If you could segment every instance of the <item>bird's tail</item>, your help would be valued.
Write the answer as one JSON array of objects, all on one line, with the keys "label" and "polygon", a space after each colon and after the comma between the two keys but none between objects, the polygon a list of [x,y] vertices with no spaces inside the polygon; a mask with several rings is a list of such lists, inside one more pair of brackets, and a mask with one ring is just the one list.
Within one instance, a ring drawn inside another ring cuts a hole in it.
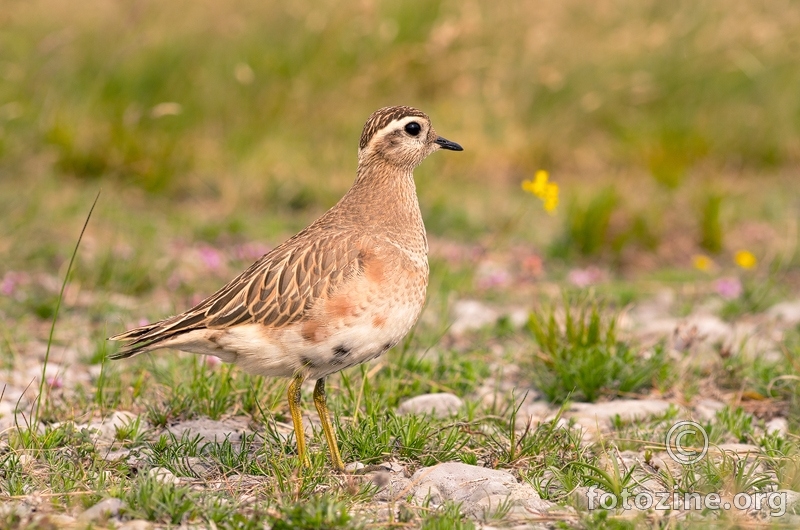
[{"label": "bird's tail", "polygon": [[170,340],[200,327],[205,327],[206,315],[201,311],[191,311],[156,322],[138,327],[114,336],[107,339],[112,341],[127,342],[120,350],[110,355],[109,359],[121,359],[126,358],[162,347]]},{"label": "bird's tail", "polygon": [[107,340],[118,342],[126,342],[121,349],[116,352],[109,355],[108,358],[114,360],[128,358],[155,348],[154,344],[162,341],[151,337],[153,333],[159,326],[162,322],[158,322],[135,328],[108,338]]}]

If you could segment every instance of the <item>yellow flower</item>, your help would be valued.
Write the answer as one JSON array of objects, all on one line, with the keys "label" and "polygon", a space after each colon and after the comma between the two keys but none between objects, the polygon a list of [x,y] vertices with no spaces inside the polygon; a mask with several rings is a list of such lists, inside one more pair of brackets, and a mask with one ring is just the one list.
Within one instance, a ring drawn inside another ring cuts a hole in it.
[{"label": "yellow flower", "polygon": [[754,268],[757,264],[757,258],[751,252],[744,250],[740,250],[735,253],[734,259],[736,263],[740,268],[749,270]]},{"label": "yellow flower", "polygon": [[553,216],[559,201],[559,186],[555,183],[548,183],[545,190],[543,199],[544,203],[544,209]]},{"label": "yellow flower", "polygon": [[707,271],[711,269],[714,264],[712,260],[707,256],[701,254],[693,255],[692,261],[695,268],[701,271]]},{"label": "yellow flower", "polygon": [[549,175],[547,171],[543,170],[538,170],[535,174],[533,181],[529,180],[523,181],[522,186],[523,190],[528,192],[540,198],[544,199],[548,183]]},{"label": "yellow flower", "polygon": [[558,197],[559,193],[559,188],[557,184],[549,181],[549,173],[545,170],[538,170],[535,174],[533,180],[524,180],[522,183],[522,189],[527,192],[532,194],[542,200],[544,208],[549,214],[554,214],[559,201]]}]

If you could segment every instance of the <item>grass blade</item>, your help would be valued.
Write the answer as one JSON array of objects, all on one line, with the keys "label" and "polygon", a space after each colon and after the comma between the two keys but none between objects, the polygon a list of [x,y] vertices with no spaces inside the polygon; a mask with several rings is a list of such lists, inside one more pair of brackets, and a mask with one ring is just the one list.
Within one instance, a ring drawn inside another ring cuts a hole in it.
[{"label": "grass blade", "polygon": [[81,242],[91,217],[100,195],[101,190],[99,190],[88,213],[71,256],[61,287],[54,312],[49,334],[42,370],[41,379],[39,385],[39,390],[33,410],[32,419],[32,424],[38,423],[41,401],[46,380],[46,369],[49,361],[49,357],[54,336],[55,328],[58,318],[60,308],[73,265]]}]

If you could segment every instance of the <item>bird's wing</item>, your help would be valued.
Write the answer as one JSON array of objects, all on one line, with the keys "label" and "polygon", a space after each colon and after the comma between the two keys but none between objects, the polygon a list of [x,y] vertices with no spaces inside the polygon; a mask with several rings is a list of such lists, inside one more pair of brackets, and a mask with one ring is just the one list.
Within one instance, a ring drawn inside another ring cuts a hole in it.
[{"label": "bird's wing", "polygon": [[303,241],[293,238],[264,256],[236,278],[198,305],[179,315],[113,336],[109,340],[129,342],[121,350],[110,356],[115,359],[128,357],[157,348],[160,343],[197,329],[221,329],[249,323],[260,324],[268,328],[279,328],[302,320],[312,306],[322,297],[328,297],[343,283],[364,269],[359,262],[364,247],[351,239],[336,234]]}]

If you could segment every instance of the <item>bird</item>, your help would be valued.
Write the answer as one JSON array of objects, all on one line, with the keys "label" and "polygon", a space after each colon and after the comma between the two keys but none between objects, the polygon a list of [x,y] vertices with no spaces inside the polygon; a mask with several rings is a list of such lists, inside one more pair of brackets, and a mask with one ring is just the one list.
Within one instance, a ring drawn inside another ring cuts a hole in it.
[{"label": "bird", "polygon": [[302,422],[301,387],[305,380],[316,379],[313,398],[329,448],[332,468],[341,473],[345,469],[331,421],[325,389],[326,376],[376,358],[397,344],[414,327],[425,302],[429,274],[427,238],[412,172],[427,156],[438,150],[463,151],[463,146],[437,135],[427,114],[411,106],[388,106],[375,111],[366,122],[359,140],[357,174],[351,187],[335,205],[306,228],[259,258],[254,264],[209,297],[183,313],[118,334],[108,340],[124,343],[110,358],[121,359],[164,348],[214,356],[254,375],[290,378],[287,397],[301,466],[310,466]]}]

